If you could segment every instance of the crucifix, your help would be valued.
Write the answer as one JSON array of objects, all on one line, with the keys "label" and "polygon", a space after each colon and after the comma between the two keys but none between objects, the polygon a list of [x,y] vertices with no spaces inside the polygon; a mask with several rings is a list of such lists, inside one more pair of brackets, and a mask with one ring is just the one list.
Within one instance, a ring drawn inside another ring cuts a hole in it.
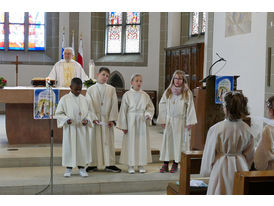
[{"label": "crucifix", "polygon": [[16,55],[16,61],[15,62],[11,62],[11,63],[16,65],[16,86],[18,86],[18,66],[19,64],[23,64],[23,62],[19,62],[18,59],[18,55]]}]

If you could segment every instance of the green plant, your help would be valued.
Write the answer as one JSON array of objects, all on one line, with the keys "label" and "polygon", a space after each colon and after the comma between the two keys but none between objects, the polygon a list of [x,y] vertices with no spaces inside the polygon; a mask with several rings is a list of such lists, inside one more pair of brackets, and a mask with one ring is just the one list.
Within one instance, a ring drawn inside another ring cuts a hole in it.
[{"label": "green plant", "polygon": [[0,78],[0,87],[2,87],[6,86],[7,82],[7,80],[5,78],[1,77]]},{"label": "green plant", "polygon": [[90,79],[83,82],[83,83],[86,88],[88,88],[96,83],[96,80]]}]

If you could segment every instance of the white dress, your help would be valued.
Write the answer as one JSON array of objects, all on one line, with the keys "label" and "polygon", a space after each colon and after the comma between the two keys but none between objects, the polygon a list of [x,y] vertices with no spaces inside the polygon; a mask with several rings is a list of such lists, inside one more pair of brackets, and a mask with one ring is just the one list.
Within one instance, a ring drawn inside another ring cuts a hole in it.
[{"label": "white dress", "polygon": [[[89,113],[88,102],[86,98],[81,94],[77,97],[70,92],[69,94],[65,95],[61,98],[56,110],[55,115],[57,119],[57,124],[58,128],[63,127],[63,133],[62,156],[62,165],[66,167],[84,166],[88,164],[92,161],[91,148],[89,141],[89,136],[91,136],[91,128],[92,126],[91,121],[89,118]],[[85,126],[81,123],[83,119],[88,119],[88,124]],[[72,122],[70,125],[66,123],[70,118]]]},{"label": "white dress", "polygon": [[69,87],[72,79],[75,77],[77,77],[84,81],[88,80],[88,76],[86,75],[84,70],[79,63],[73,60],[72,60],[69,62],[67,62],[63,59],[62,59],[55,64],[48,77],[52,80],[57,80],[56,86],[59,87]]},{"label": "white dress", "polygon": [[129,89],[123,96],[117,122],[117,126],[119,129],[128,130],[127,134],[123,136],[122,151],[121,149],[120,163],[125,164],[131,166],[141,166],[145,165],[149,162],[152,162],[150,143],[149,130],[148,126],[151,120],[146,120],[146,116],[149,116],[152,120],[154,113],[154,106],[148,94],[143,91],[136,91],[133,89]]},{"label": "white dress", "polygon": [[256,149],[254,160],[256,170],[274,170],[274,126],[266,125],[262,134],[262,136],[260,140]]},{"label": "white dress", "polygon": [[160,156],[160,161],[166,161],[175,160],[175,162],[179,162],[181,157],[181,152],[184,150],[186,142],[186,125],[193,125],[197,123],[195,108],[193,100],[192,92],[188,89],[188,99],[182,99],[182,95],[172,95],[172,97],[168,99],[166,97],[166,90],[164,93],[160,101],[159,106],[159,113],[157,121],[158,124],[166,124],[164,131],[161,149]]},{"label": "white dress", "polygon": [[109,121],[116,121],[118,116],[118,102],[115,88],[110,85],[97,83],[88,88],[86,95],[89,101],[89,103],[93,109],[92,116],[92,121],[96,120],[100,121],[103,125],[96,125],[92,128],[92,132],[91,141],[93,162],[92,162],[91,166],[97,166],[100,170],[107,166],[111,166],[115,164],[115,159],[114,136],[114,126],[110,128],[106,126]]},{"label": "white dress", "polygon": [[207,193],[209,195],[225,195],[223,194],[231,195],[233,191],[234,173],[238,171],[248,171],[251,166],[253,160],[254,154],[254,139],[251,133],[251,129],[246,123],[241,120],[234,121],[224,120],[214,125],[209,129],[203,154],[200,173],[201,175],[206,177],[210,176],[209,181]]}]

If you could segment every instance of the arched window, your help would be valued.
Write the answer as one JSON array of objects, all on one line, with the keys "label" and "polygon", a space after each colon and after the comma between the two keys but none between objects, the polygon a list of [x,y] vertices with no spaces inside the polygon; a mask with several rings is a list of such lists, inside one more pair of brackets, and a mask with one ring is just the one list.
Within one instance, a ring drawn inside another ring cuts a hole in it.
[{"label": "arched window", "polygon": [[141,23],[140,12],[107,12],[106,35],[106,54],[139,54],[141,50],[141,42],[140,33]]},{"label": "arched window", "polygon": [[196,36],[194,35],[204,34],[206,29],[206,12],[191,12],[190,15],[190,36]]},{"label": "arched window", "polygon": [[19,50],[26,51],[45,51],[45,12],[0,12],[1,17],[0,24],[0,50],[12,50],[21,51]]}]

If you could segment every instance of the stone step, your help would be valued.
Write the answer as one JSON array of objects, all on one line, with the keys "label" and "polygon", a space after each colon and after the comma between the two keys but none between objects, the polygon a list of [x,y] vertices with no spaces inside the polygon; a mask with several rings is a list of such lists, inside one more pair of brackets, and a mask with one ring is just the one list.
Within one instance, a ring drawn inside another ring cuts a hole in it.
[{"label": "stone step", "polygon": [[[127,167],[123,165],[117,165],[122,169],[122,173],[111,173],[103,171],[100,171],[89,173],[89,177],[85,178],[80,177],[78,173],[78,169],[73,169],[73,175],[69,178],[62,177],[66,168],[60,167],[54,167],[54,194],[59,195],[102,194],[145,193],[160,191],[165,191],[168,183],[171,182],[176,182],[179,178],[179,172],[174,174],[168,173],[159,173],[160,164],[155,163],[145,166],[147,173],[143,174],[138,173],[132,174],[127,174]],[[48,185],[50,178],[50,167],[21,167],[19,168],[0,168],[0,195],[21,195],[26,194],[28,195],[35,194],[42,190]],[[50,188],[42,193],[43,194],[50,194]]]},{"label": "stone step", "polygon": [[[14,148],[1,148],[0,151],[0,168],[22,167],[36,167],[49,166],[50,164],[50,148],[48,147],[24,147],[18,148],[12,147]],[[61,154],[62,156],[61,147],[59,146],[55,147],[54,148],[54,156],[53,160],[54,166],[61,166],[62,164],[62,159]],[[155,163],[161,162],[159,160],[159,151],[157,150],[152,150],[152,162]],[[120,156],[120,151],[118,148],[116,151],[116,162],[118,165]]]}]

